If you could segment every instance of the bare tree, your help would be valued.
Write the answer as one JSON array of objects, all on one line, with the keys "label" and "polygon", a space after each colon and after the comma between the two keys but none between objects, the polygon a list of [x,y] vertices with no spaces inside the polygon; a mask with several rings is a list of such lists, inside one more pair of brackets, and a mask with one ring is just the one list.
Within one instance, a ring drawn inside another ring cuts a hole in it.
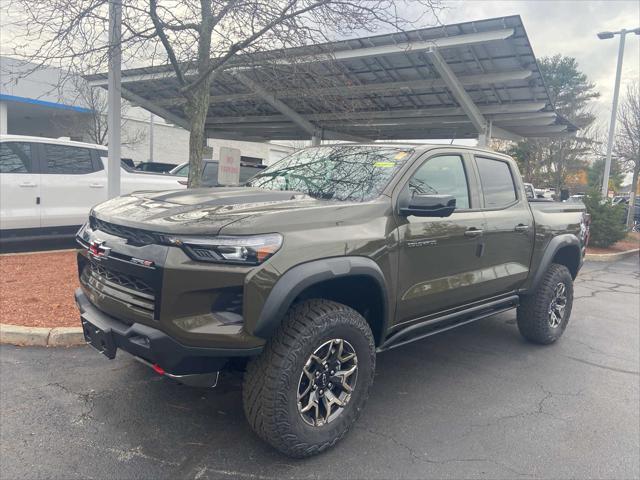
[{"label": "bare tree", "polygon": [[620,125],[616,140],[615,151],[622,168],[628,172],[632,172],[632,180],[627,221],[627,225],[632,226],[634,214],[635,197],[637,193],[640,168],[640,84],[636,81],[628,86],[625,96],[619,108],[618,115],[618,120]]},{"label": "bare tree", "polygon": [[[91,111],[83,116],[76,115],[72,116],[62,115],[56,118],[56,122],[68,130],[76,133],[96,144],[107,145],[108,137],[108,125],[107,118],[108,108],[107,95],[104,90],[90,87],[83,79],[75,76],[72,81],[77,102]],[[122,112],[121,127],[123,131],[121,142],[124,145],[132,146],[143,142],[146,138],[145,130],[138,128],[128,128],[130,122],[128,116],[131,105],[125,101],[122,106]]]},{"label": "bare tree", "polygon": [[[121,44],[126,66],[169,64],[179,84],[190,131],[189,151],[190,171],[189,185],[197,186],[199,182],[205,138],[205,124],[210,101],[211,87],[217,76],[241,58],[255,65],[278,65],[276,58],[285,48],[307,46],[341,38],[354,33],[374,32],[384,26],[395,31],[421,24],[424,19],[436,19],[442,0],[129,0],[122,2],[123,26]],[[21,19],[15,23],[22,33],[14,39],[14,54],[40,65],[54,64],[82,73],[93,73],[105,70],[109,46],[107,42],[108,0],[5,0],[7,10],[21,12]]]}]

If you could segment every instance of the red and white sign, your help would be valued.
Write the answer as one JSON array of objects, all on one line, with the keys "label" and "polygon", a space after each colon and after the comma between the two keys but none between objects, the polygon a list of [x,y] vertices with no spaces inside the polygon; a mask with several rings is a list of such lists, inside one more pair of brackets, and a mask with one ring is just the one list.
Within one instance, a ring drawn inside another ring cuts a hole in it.
[{"label": "red and white sign", "polygon": [[239,183],[240,169],[240,159],[241,153],[239,149],[225,147],[221,147],[220,152],[218,174],[218,183],[221,185],[235,185]]}]

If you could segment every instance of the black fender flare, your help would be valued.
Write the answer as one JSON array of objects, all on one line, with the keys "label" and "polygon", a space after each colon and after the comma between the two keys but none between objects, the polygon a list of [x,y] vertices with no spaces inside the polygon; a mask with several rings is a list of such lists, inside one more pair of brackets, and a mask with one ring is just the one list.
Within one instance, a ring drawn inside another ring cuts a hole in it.
[{"label": "black fender flare", "polygon": [[389,294],[385,277],[378,264],[368,257],[346,256],[312,261],[298,265],[286,271],[273,287],[266,300],[253,330],[252,334],[261,338],[268,339],[280,324],[296,297],[306,289],[314,285],[324,281],[342,277],[357,276],[365,276],[373,280],[380,290],[382,306],[383,334],[386,329],[389,316]]},{"label": "black fender flare", "polygon": [[561,248],[568,247],[574,247],[577,251],[581,262],[582,262],[581,243],[578,237],[573,234],[561,234],[553,238],[546,247],[540,262],[529,288],[528,288],[526,293],[530,293],[535,292],[552,262],[556,254]]}]

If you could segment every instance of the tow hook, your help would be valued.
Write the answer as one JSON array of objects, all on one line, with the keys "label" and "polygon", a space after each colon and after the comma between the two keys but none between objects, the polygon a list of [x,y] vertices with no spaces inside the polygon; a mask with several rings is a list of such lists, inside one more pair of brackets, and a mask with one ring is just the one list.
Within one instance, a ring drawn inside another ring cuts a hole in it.
[{"label": "tow hook", "polygon": [[184,385],[189,386],[203,388],[213,388],[217,386],[220,371],[195,374],[178,375],[169,373],[157,364],[153,364],[145,360],[140,357],[134,356],[134,359],[150,368],[160,375],[164,376]]}]

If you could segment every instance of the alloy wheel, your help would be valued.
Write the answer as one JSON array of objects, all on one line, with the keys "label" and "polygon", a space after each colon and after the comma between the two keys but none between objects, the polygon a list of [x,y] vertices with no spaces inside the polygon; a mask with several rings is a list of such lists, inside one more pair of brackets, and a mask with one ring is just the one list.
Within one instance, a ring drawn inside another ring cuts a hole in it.
[{"label": "alloy wheel", "polygon": [[557,328],[562,322],[567,304],[566,287],[563,282],[559,282],[555,287],[553,296],[548,310],[549,316],[549,323],[552,328]]},{"label": "alloy wheel", "polygon": [[354,347],[347,341],[342,339],[333,339],[323,343],[311,354],[304,366],[298,383],[297,398],[298,410],[302,418],[308,425],[318,427],[333,421],[343,412],[350,400],[357,380],[358,360]]}]

